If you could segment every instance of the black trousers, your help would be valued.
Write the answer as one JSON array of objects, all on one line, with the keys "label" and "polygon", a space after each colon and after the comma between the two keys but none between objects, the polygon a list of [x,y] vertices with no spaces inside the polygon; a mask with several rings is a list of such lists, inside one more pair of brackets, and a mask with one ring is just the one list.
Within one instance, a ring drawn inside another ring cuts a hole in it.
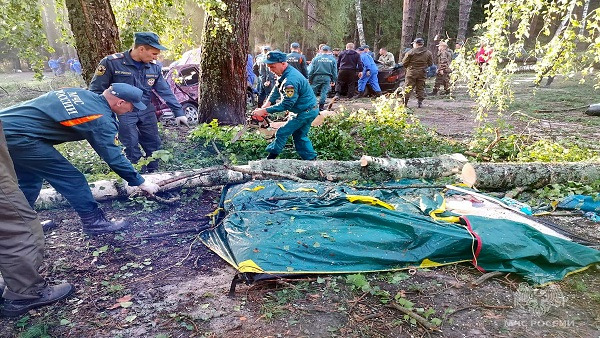
[{"label": "black trousers", "polygon": [[335,90],[338,97],[346,90],[347,96],[348,98],[352,98],[356,92],[356,88],[358,79],[358,73],[354,70],[350,70],[340,69],[338,73],[338,80],[336,84]]}]

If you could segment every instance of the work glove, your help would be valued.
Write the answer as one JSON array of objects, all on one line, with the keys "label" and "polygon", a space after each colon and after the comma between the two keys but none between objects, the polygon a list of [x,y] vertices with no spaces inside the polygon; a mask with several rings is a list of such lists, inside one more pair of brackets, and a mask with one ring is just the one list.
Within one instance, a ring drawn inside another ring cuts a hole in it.
[{"label": "work glove", "polygon": [[180,116],[175,118],[175,121],[177,126],[184,125],[189,128],[189,123],[187,118],[184,114],[184,116]]},{"label": "work glove", "polygon": [[264,121],[268,114],[265,110],[254,110],[252,114],[252,119],[253,119],[260,122]]},{"label": "work glove", "polygon": [[158,184],[147,181],[144,181],[139,187],[141,190],[149,194],[149,195],[153,195],[159,191],[160,187]]}]

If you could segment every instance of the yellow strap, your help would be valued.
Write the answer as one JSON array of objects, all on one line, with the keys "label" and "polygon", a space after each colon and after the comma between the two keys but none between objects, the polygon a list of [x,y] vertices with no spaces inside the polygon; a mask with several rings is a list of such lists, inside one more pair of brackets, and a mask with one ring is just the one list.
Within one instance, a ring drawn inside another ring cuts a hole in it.
[{"label": "yellow strap", "polygon": [[395,210],[395,207],[374,197],[370,196],[356,195],[346,195],[346,197],[351,203],[358,202],[366,204],[370,204],[370,205],[383,207],[390,210]]},{"label": "yellow strap", "polygon": [[434,220],[438,220],[453,223],[459,223],[461,219],[457,216],[438,216],[438,214],[441,214],[446,211],[446,207],[445,198],[441,195],[436,195],[436,197],[439,196],[442,198],[442,202],[438,208],[433,210],[429,213],[429,216],[433,218]]},{"label": "yellow strap", "polygon": [[419,268],[423,268],[436,267],[444,265],[445,264],[438,263],[428,259],[429,258],[426,258],[420,263]]},{"label": "yellow strap", "polygon": [[265,189],[265,187],[260,185],[253,188],[244,188],[236,193],[232,198],[224,201],[224,203],[231,203],[232,199],[239,195],[240,194],[245,191],[255,192],[260,190]]},{"label": "yellow strap", "polygon": [[245,260],[247,261],[240,262],[237,268],[239,272],[246,273],[262,273],[265,271],[264,270],[251,260]]}]

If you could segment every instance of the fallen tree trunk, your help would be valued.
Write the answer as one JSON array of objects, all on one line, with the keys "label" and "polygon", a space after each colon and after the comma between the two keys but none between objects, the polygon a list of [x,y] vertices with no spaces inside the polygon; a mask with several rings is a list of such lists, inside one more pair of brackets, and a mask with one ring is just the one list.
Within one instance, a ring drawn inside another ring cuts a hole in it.
[{"label": "fallen tree trunk", "polygon": [[[467,165],[467,159],[459,154],[426,158],[404,159],[389,159],[366,156],[356,161],[329,161],[271,160],[251,161],[248,165],[232,167],[215,167],[182,172],[163,173],[144,175],[145,179],[161,185],[161,192],[188,187],[205,187],[247,182],[252,179],[290,179],[298,181],[309,180],[340,182],[362,181],[375,182],[385,182],[404,178],[423,179],[432,179],[460,174],[464,167],[472,169],[470,176],[463,173],[463,180],[480,189],[489,190],[507,190],[517,187],[541,187],[545,185],[573,181],[589,184],[600,179],[600,162],[550,163],[476,163]],[[95,200],[102,201],[128,196],[140,190],[136,187],[129,187],[120,180],[107,180],[90,183]],[[53,189],[43,189],[36,203],[37,207],[48,208],[66,204],[64,198]]]}]

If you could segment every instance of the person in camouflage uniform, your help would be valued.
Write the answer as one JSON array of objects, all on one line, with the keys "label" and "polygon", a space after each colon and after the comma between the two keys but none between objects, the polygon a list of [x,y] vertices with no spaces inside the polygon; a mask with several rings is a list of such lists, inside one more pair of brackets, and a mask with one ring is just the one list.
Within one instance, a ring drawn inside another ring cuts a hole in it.
[{"label": "person in camouflage uniform", "polygon": [[404,102],[406,106],[412,92],[416,90],[416,94],[418,101],[418,107],[420,108],[425,97],[425,91],[426,69],[432,65],[433,65],[433,55],[424,45],[424,40],[421,38],[417,38],[412,42],[413,47],[410,51],[406,53],[402,61],[403,66],[407,69],[405,80],[405,93]]},{"label": "person in camouflage uniform", "polygon": [[432,94],[436,96],[440,88],[443,84],[444,90],[444,96],[450,93],[449,87],[450,85],[450,73],[453,71],[449,68],[453,57],[452,53],[449,49],[447,43],[441,40],[438,46],[438,67],[436,75],[436,78]]}]

